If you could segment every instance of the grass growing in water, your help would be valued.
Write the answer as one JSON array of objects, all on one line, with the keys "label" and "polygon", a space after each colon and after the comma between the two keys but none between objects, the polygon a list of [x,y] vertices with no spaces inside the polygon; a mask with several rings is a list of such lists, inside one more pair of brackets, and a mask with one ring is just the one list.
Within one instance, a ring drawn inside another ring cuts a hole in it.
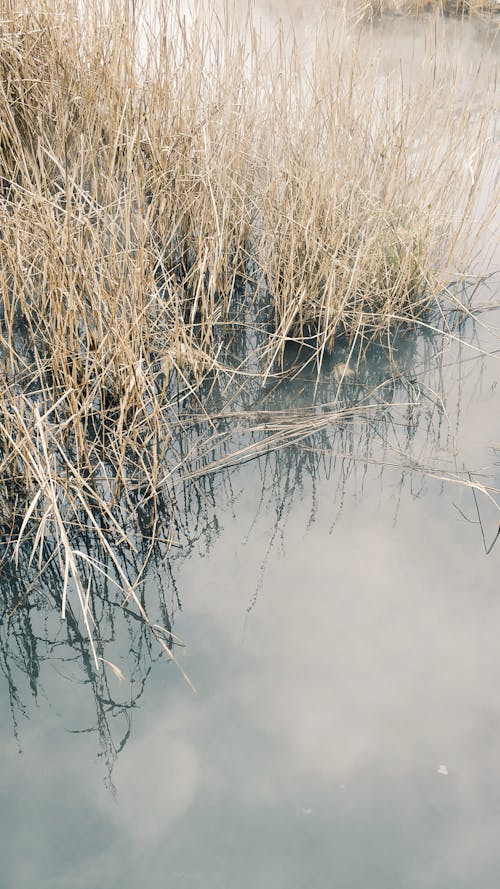
[{"label": "grass growing in water", "polygon": [[442,14],[464,16],[484,15],[498,12],[499,8],[498,0],[368,0],[360,8],[361,14],[372,16],[386,13],[397,14],[409,14],[418,15],[422,13],[435,12]]},{"label": "grass growing in water", "polygon": [[[147,622],[148,618],[115,553],[116,546],[132,546],[129,528],[139,502],[149,504],[154,542],[156,496],[167,491],[180,466],[190,475],[190,462],[216,427],[199,398],[201,381],[256,375],[264,381],[280,367],[288,341],[307,342],[318,369],[340,334],[357,344],[433,312],[444,313],[453,301],[445,285],[468,270],[496,197],[484,203],[483,177],[493,156],[493,79],[484,86],[479,68],[463,80],[448,56],[438,27],[416,82],[400,71],[383,74],[359,32],[334,23],[318,34],[315,50],[306,62],[291,33],[281,26],[270,39],[250,17],[210,8],[188,22],[179,3],[159,4],[150,12],[112,2],[106,6],[87,3],[16,3],[0,22],[0,233],[0,286],[2,293],[0,404],[0,477],[3,526],[15,557],[24,543],[43,567],[46,540],[55,540],[62,580],[61,604],[63,615],[69,593],[77,597],[91,641],[94,630],[85,568],[93,557],[73,544],[73,526],[92,528],[114,568],[114,582]],[[256,323],[257,310],[269,327],[256,354],[233,360],[223,338],[236,327],[240,342]],[[295,437],[280,422],[271,428],[273,448]],[[151,623],[151,631],[168,651],[168,635]],[[193,443],[186,432],[193,423],[205,430]],[[308,432],[302,417],[296,435]],[[191,404],[194,420],[182,407]]]}]

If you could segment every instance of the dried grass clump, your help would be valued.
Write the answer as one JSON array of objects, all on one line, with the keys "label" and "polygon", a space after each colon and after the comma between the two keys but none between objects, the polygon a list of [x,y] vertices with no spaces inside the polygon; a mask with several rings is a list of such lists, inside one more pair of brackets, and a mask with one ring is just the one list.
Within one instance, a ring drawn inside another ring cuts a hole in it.
[{"label": "dried grass clump", "polygon": [[445,15],[466,16],[481,16],[494,14],[500,10],[498,0],[365,0],[359,6],[358,14],[362,17],[368,19],[385,14],[400,15],[418,15],[431,12]]},{"label": "dried grass clump", "polygon": [[407,90],[403,87],[401,71],[382,75],[374,61],[351,66],[348,45],[338,53],[327,42],[317,50],[308,76],[296,65],[296,76],[273,94],[278,131],[270,163],[276,174],[267,179],[262,217],[260,256],[275,314],[276,327],[270,354],[279,358],[287,341],[309,339],[319,362],[325,350],[330,352],[339,333],[362,343],[404,321],[412,322],[433,310],[444,311],[443,292],[458,270],[466,271],[476,233],[494,211],[494,202],[486,201],[478,212],[481,177],[490,175],[493,182],[493,147],[494,93],[486,88],[480,98],[470,83],[462,93],[456,72],[447,70],[431,55]]},{"label": "dried grass clump", "polygon": [[475,84],[460,92],[453,70],[438,78],[439,45],[416,83],[378,73],[375,64],[366,64],[357,34],[329,31],[305,64],[291,36],[278,29],[269,43],[250,17],[211,8],[188,21],[179,2],[148,5],[34,0],[13,5],[0,21],[0,289],[1,293],[0,450],[1,523],[17,554],[24,543],[42,564],[47,540],[56,541],[65,602],[71,583],[91,635],[92,617],[81,566],[92,557],[72,547],[71,526],[92,528],[114,565],[115,580],[127,600],[135,594],[113,554],[115,546],[131,546],[128,530],[136,495],[151,505],[181,465],[188,465],[197,446],[185,447],[180,405],[192,398],[199,427],[213,428],[198,397],[203,379],[225,372],[220,359],[222,338],[231,325],[240,330],[239,347],[259,312],[271,328],[259,367],[253,356],[252,375],[272,373],[289,340],[311,341],[318,366],[340,332],[358,341],[426,312],[460,266],[465,271],[474,223],[473,207],[492,140],[489,89],[478,102]]},{"label": "dried grass clump", "polygon": [[[241,218],[241,188],[236,212],[211,178],[213,133],[207,133],[203,95],[190,113],[182,71],[177,70],[177,105],[168,105],[172,120],[160,118],[168,101],[169,76],[153,90],[140,64],[139,32],[132,20],[123,20],[119,4],[84,29],[76,8],[33,4],[0,22],[0,67],[2,71],[0,167],[0,286],[2,294],[2,371],[0,381],[0,476],[4,503],[2,529],[19,547],[35,522],[31,553],[42,561],[46,540],[56,541],[64,586],[63,603],[72,582],[91,638],[92,620],[81,574],[85,556],[72,550],[70,527],[83,524],[102,534],[111,558],[114,545],[131,543],[115,514],[137,488],[145,501],[155,500],[160,478],[169,477],[166,458],[176,411],[170,404],[180,390],[193,391],[216,362],[210,336],[228,267],[235,261],[233,220]],[[116,580],[127,599],[135,594],[124,581],[115,557]],[[197,248],[213,237],[213,248],[199,258]],[[170,178],[185,185],[172,197]]]}]

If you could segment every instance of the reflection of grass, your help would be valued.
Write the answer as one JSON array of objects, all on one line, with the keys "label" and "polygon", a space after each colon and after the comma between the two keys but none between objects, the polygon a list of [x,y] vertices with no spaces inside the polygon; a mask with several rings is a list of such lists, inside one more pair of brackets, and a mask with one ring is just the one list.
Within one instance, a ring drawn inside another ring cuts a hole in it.
[{"label": "reflection of grass", "polygon": [[[113,567],[115,583],[148,623],[148,617],[118,562],[116,548],[131,545],[126,524],[135,517],[135,496],[151,510],[151,539],[155,538],[157,494],[169,486],[180,465],[189,476],[201,442],[191,443],[180,408],[189,398],[206,430],[216,427],[199,400],[202,380],[223,388],[232,377],[268,379],[282,363],[288,341],[308,344],[318,369],[340,333],[363,346],[374,333],[394,330],[394,318],[414,321],[441,304],[439,293],[457,271],[465,269],[475,227],[474,203],[488,159],[491,116],[488,87],[478,102],[474,83],[461,92],[438,43],[417,84],[378,75],[375,62],[365,62],[357,33],[323,31],[312,63],[304,66],[290,36],[280,31],[270,48],[248,18],[203,16],[188,26],[175,5],[159,4],[151,28],[133,4],[53,3],[16,3],[0,24],[0,233],[0,283],[2,298],[0,393],[0,481],[2,525],[16,555],[29,534],[31,560],[43,562],[48,539],[55,542],[63,584],[62,609],[70,590],[78,599],[90,637],[94,633],[90,591],[83,566],[104,570],[71,542],[73,527],[92,527]],[[243,342],[259,312],[260,352],[236,366],[223,338],[234,327]],[[266,418],[275,448],[316,426],[308,415],[290,435],[290,424]],[[168,650],[159,627],[150,625],[151,631]]]},{"label": "reflection of grass", "polygon": [[[99,629],[96,640],[97,655],[113,659],[117,650],[128,683],[120,685],[113,675],[96,674],[76,604],[69,600],[65,627],[50,619],[54,601],[60,607],[63,583],[57,560],[57,541],[46,536],[42,569],[28,562],[37,524],[32,524],[20,549],[18,565],[4,564],[0,578],[2,602],[9,619],[0,622],[0,669],[9,688],[14,719],[22,719],[27,694],[42,695],[49,662],[66,675],[85,679],[84,689],[94,697],[96,709],[95,730],[110,776],[113,763],[127,738],[134,709],[159,651],[157,643],[131,601],[123,607],[120,592],[97,570],[97,564],[116,579],[118,573],[112,557],[119,558],[120,568],[151,618],[173,632],[179,607],[190,610],[190,590],[182,583],[191,554],[208,554],[220,534],[227,530],[227,514],[246,517],[237,527],[237,536],[265,527],[261,566],[255,577],[255,597],[259,594],[271,550],[288,545],[287,526],[301,516],[304,524],[313,525],[326,503],[332,527],[351,498],[367,502],[373,498],[375,478],[379,480],[396,513],[399,493],[411,489],[411,499],[429,492],[425,477],[434,474],[455,486],[472,482],[468,475],[455,473],[456,454],[450,453],[449,438],[459,431],[448,426],[443,408],[436,399],[436,378],[445,372],[449,398],[442,394],[452,423],[460,405],[454,389],[458,379],[463,384],[472,371],[467,362],[447,373],[441,368],[443,340],[406,332],[399,335],[392,361],[386,348],[370,346],[368,362],[351,359],[355,370],[345,384],[343,402],[359,403],[357,408],[336,410],[335,403],[338,381],[336,355],[327,357],[316,406],[310,404],[316,378],[303,367],[295,380],[271,385],[264,395],[257,381],[251,398],[230,416],[226,404],[213,405],[211,433],[197,416],[183,418],[187,447],[197,456],[178,470],[176,504],[168,494],[144,505],[140,491],[131,491],[129,509],[139,521],[126,527],[130,544],[119,547],[119,534],[114,535],[115,553],[111,552],[89,523],[70,528],[72,546],[91,557],[81,565],[83,586],[91,588],[90,607]],[[473,495],[465,490],[463,521],[475,519]],[[476,482],[482,509],[492,491],[481,476]],[[254,510],[249,530],[248,508],[237,504],[248,497]],[[436,367],[410,382],[417,366]],[[492,540],[490,521],[484,520],[488,546]],[[150,549],[151,527],[156,531],[156,545]],[[243,464],[259,456],[249,471]],[[439,466],[428,457],[439,453]],[[452,486],[449,500],[457,498]],[[208,598],[217,590],[207,590]]]}]

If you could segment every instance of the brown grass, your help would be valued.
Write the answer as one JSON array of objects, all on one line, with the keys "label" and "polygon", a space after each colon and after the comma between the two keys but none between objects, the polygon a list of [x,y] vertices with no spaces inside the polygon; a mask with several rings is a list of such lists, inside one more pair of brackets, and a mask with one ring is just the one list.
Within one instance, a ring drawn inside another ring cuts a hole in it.
[{"label": "brown grass", "polygon": [[461,16],[474,16],[495,13],[499,8],[497,0],[369,0],[360,7],[364,15],[380,15],[386,13],[404,15],[417,15],[430,12],[437,12],[441,14]]},{"label": "brown grass", "polygon": [[[65,601],[70,587],[77,597],[91,639],[93,631],[88,592],[81,579],[82,554],[74,551],[69,529],[74,522],[94,528],[112,561],[125,599],[136,595],[113,557],[114,544],[130,545],[119,515],[122,504],[133,515],[132,490],[153,501],[178,464],[191,458],[180,445],[179,399],[193,399],[201,425],[212,423],[199,400],[200,383],[208,377],[275,373],[290,339],[312,343],[317,369],[340,333],[362,344],[375,334],[446,309],[445,285],[470,269],[478,235],[490,221],[495,194],[484,204],[483,182],[492,158],[493,80],[481,84],[478,70],[461,79],[436,38],[416,80],[407,81],[403,69],[385,75],[366,56],[358,31],[322,31],[312,59],[305,64],[291,34],[281,27],[269,44],[251,18],[210,9],[192,22],[183,21],[180,6],[159,4],[152,18],[113,2],[107,5],[34,1],[10,4],[0,20],[0,285],[2,296],[0,395],[0,484],[3,526],[17,553],[31,527],[32,558],[42,558],[45,539],[57,540]],[[258,355],[245,354],[231,363],[226,334],[237,327],[240,347],[259,312],[271,330]],[[150,628],[165,647],[160,630]]]}]

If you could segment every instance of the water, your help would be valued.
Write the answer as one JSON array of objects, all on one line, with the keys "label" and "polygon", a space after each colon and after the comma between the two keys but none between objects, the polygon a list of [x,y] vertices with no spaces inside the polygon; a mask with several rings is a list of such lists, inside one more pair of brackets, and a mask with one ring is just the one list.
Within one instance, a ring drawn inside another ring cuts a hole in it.
[{"label": "water", "polygon": [[[109,589],[94,603],[104,655],[125,673],[123,684],[109,671],[94,672],[84,632],[71,614],[63,625],[49,600],[58,581],[56,566],[33,582],[28,602],[0,624],[1,726],[0,889],[131,889],[141,884],[151,889],[328,889],[497,889],[500,881],[500,763],[499,544],[486,556],[478,510],[487,546],[495,538],[500,514],[486,492],[473,495],[468,479],[500,490],[500,439],[498,401],[500,312],[493,308],[455,331],[469,346],[426,333],[401,335],[391,365],[384,351],[374,349],[353,375],[345,374],[343,392],[359,406],[349,419],[335,419],[334,406],[346,353],[340,350],[327,362],[317,389],[311,368],[283,386],[255,394],[264,410],[308,412],[322,427],[284,450],[275,450],[189,484],[179,494],[182,509],[168,531],[182,546],[154,557],[140,588],[152,616],[188,643],[173,650],[196,689],[196,695],[131,613],[120,609]],[[27,589],[26,562],[2,576],[2,591],[9,613]],[[499,302],[492,285],[479,293],[478,302]],[[253,433],[241,429],[235,439],[248,446]]]},{"label": "water", "polygon": [[[9,683],[3,682],[1,744],[3,765],[0,849],[1,887],[158,887],[309,887],[473,887],[485,889],[499,885],[500,854],[496,840],[500,826],[500,697],[498,548],[486,557],[472,492],[466,487],[405,470],[409,457],[443,475],[465,466],[484,482],[500,488],[497,398],[499,361],[451,343],[443,354],[437,342],[408,337],[401,354],[412,363],[423,406],[406,408],[407,388],[392,388],[392,404],[374,418],[331,424],[309,443],[272,453],[212,478],[211,493],[187,504],[192,547],[188,558],[181,553],[162,571],[150,569],[143,592],[148,603],[162,597],[177,634],[188,641],[188,651],[174,649],[198,692],[193,695],[183,677],[131,622],[103,608],[101,631],[108,656],[128,677],[121,685],[110,671],[107,683],[82,661],[84,635],[62,625],[53,609],[43,608],[44,586],[37,588],[39,603],[2,637],[2,668],[10,673],[12,715],[9,719]],[[304,375],[274,396],[298,406],[312,397]],[[495,536],[499,516],[485,495],[477,495],[487,542]],[[498,348],[495,333],[465,325],[462,335],[479,348]],[[376,351],[355,380],[384,379],[381,357]],[[334,365],[316,394],[325,403],[337,384]],[[441,385],[449,418],[424,392]],[[499,314],[493,311],[481,317],[498,328]],[[374,462],[347,459],[349,450]]]}]

